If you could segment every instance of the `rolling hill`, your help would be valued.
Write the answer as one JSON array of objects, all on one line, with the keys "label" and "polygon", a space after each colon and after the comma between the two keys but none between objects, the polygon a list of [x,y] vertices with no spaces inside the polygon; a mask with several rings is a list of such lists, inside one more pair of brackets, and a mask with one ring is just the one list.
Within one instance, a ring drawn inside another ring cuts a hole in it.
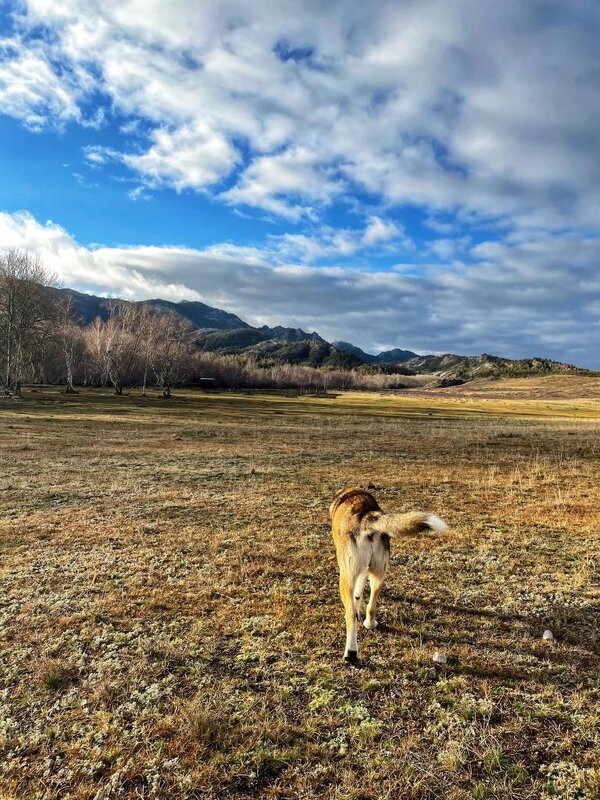
[{"label": "rolling hill", "polygon": [[[487,354],[475,355],[419,355],[411,351],[398,348],[371,354],[348,342],[342,341],[327,342],[316,332],[307,332],[299,328],[280,326],[267,326],[253,327],[236,315],[197,301],[171,302],[159,298],[145,301],[135,301],[135,305],[149,305],[161,312],[175,313],[190,323],[197,333],[196,342],[201,350],[231,357],[243,362],[251,362],[266,368],[284,364],[295,364],[327,369],[349,370],[431,376],[432,384],[452,385],[483,378],[543,376],[552,374],[567,375],[588,375],[597,373],[545,358],[509,359]],[[70,289],[52,289],[55,293],[71,296],[76,316],[80,324],[87,325],[97,317],[106,318],[108,314],[106,298],[86,294]]]}]

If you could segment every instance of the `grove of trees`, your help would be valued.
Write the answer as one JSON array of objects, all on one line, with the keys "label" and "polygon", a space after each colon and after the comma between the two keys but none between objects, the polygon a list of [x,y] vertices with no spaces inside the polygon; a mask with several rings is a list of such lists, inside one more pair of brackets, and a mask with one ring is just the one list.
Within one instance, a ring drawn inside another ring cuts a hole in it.
[{"label": "grove of trees", "polygon": [[22,379],[35,371],[34,361],[43,360],[48,351],[48,340],[47,335],[55,314],[55,309],[46,287],[54,281],[53,277],[44,267],[39,258],[24,251],[10,250],[0,256],[0,335],[1,361],[4,393],[19,395]]},{"label": "grove of trees", "polygon": [[405,386],[411,379],[397,374],[365,374],[355,371],[327,370],[298,365],[285,364],[264,368],[232,356],[223,356],[200,349],[196,343],[197,333],[189,322],[173,312],[158,310],[146,304],[115,300],[106,300],[105,315],[84,326],[77,318],[70,294],[58,291],[55,276],[46,269],[38,257],[26,251],[8,250],[0,255],[0,396],[19,396],[23,383],[63,384],[67,393],[75,392],[77,386],[112,386],[118,396],[128,387],[140,387],[145,394],[150,382],[168,399],[174,386],[201,385],[223,388],[297,389],[311,391],[354,389],[390,389]]}]

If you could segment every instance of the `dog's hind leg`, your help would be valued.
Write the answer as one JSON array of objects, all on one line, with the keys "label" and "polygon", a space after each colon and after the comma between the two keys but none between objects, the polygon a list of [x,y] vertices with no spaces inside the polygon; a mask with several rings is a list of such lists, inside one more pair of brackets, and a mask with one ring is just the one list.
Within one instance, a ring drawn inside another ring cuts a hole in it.
[{"label": "dog's hind leg", "polygon": [[376,618],[377,604],[378,598],[382,588],[385,574],[377,574],[370,572],[369,574],[370,592],[369,600],[366,611],[366,617],[363,624],[368,630],[374,630],[378,624]]},{"label": "dog's hind leg", "polygon": [[344,655],[344,660],[348,663],[353,664],[358,662],[357,637],[357,623],[352,584],[344,577],[340,577],[340,593],[345,610],[346,634],[346,643]]},{"label": "dog's hind leg", "polygon": [[358,577],[355,583],[353,594],[355,607],[355,613],[357,617],[357,621],[361,620],[360,619],[360,611],[362,598],[367,578],[367,572],[365,571]]}]

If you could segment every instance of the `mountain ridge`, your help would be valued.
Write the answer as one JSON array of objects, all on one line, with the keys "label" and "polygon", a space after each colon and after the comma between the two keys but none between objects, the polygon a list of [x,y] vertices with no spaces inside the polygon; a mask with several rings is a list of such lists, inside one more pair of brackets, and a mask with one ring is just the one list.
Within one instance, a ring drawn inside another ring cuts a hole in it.
[{"label": "mountain ridge", "polygon": [[[157,298],[141,301],[123,301],[137,306],[149,305],[161,313],[172,312],[187,320],[197,333],[196,343],[201,350],[252,362],[266,368],[282,364],[295,364],[329,369],[354,370],[429,376],[443,385],[451,385],[481,378],[513,377],[552,374],[598,374],[593,371],[545,358],[509,359],[484,353],[479,355],[431,354],[420,355],[412,351],[395,348],[375,354],[368,353],[352,343],[340,340],[328,342],[316,332],[307,332],[300,328],[281,326],[252,326],[235,314],[208,305],[199,301],[184,300],[177,302]],[[99,316],[105,320],[108,315],[108,299],[68,288],[51,290],[71,297],[75,314],[82,325],[87,325]]]},{"label": "mountain ridge", "polygon": [[338,348],[361,358],[367,363],[402,363],[418,356],[415,352],[398,348],[380,352],[377,354],[372,354],[365,351],[353,344],[345,341],[335,341],[331,344]]}]

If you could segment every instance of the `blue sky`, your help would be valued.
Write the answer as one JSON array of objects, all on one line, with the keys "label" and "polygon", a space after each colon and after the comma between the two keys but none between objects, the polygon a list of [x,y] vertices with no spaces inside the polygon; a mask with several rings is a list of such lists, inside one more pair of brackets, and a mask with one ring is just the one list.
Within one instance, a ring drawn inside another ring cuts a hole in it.
[{"label": "blue sky", "polygon": [[35,249],[66,286],[108,295],[199,299],[237,313],[252,323],[300,325],[331,339],[344,338],[373,351],[398,346],[422,352],[489,352],[516,357],[541,355],[599,368],[600,256],[600,6],[591,0],[566,4],[547,0],[421,0],[319,3],[311,1],[192,3],[187,0],[61,0],[0,3],[0,246]]}]

